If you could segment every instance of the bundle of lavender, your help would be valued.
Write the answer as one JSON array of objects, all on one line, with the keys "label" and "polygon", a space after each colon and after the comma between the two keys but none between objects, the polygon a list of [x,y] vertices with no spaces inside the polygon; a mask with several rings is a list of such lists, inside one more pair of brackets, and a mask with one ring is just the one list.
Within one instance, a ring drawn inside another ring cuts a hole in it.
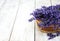
[{"label": "bundle of lavender", "polygon": [[[43,7],[39,9],[35,9],[35,11],[30,15],[33,15],[33,19],[32,17],[29,21],[37,20],[38,21],[42,21],[38,23],[38,26],[44,30],[42,31],[47,31],[48,32],[47,35],[51,37],[48,39],[54,38],[52,37],[59,36],[60,34],[60,28],[59,30],[60,26],[60,5],[55,5],[57,6],[51,6],[47,7],[45,6],[41,6]],[[55,35],[51,34],[54,32],[57,34]],[[49,26],[54,25],[51,27]]]}]

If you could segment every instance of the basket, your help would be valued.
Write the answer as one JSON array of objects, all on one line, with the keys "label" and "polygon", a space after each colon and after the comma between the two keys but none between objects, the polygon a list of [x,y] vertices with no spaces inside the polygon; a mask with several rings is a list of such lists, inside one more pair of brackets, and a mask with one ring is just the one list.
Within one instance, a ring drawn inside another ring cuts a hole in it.
[{"label": "basket", "polygon": [[48,27],[40,27],[38,24],[42,21],[36,20],[37,26],[40,31],[46,33],[53,33],[60,32],[60,28],[57,27],[56,29],[52,28],[55,26],[51,25]]}]

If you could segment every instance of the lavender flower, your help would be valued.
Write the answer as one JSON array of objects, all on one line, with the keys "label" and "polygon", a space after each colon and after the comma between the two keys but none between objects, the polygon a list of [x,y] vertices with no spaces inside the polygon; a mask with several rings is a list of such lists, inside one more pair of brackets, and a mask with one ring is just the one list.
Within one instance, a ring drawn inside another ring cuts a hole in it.
[{"label": "lavender flower", "polygon": [[[34,16],[35,20],[41,20],[42,22],[42,23],[38,23],[45,27],[46,26],[50,26],[52,24],[55,26],[55,24],[58,24],[60,27],[59,23],[60,24],[58,21],[60,20],[60,5],[55,5],[57,6],[51,6],[47,7],[45,6],[41,6],[43,7],[39,9],[35,9],[35,11],[31,14]],[[45,24],[42,24],[43,22]],[[31,20],[33,20],[32,18]],[[57,27],[53,27],[55,28]]]},{"label": "lavender flower", "polygon": [[[42,22],[38,24],[39,26],[43,27],[47,27],[53,24],[54,25],[54,29],[58,28],[57,27],[56,24],[57,24],[59,28],[60,26],[60,5],[55,5],[57,6],[53,6],[45,7],[47,6],[42,6],[42,8],[38,9],[34,9],[36,10],[32,13],[33,17],[33,19],[32,17],[29,21],[37,20],[41,20]],[[56,32],[56,35],[54,35],[51,33],[47,33],[47,36],[51,37],[48,39],[51,39],[55,37],[60,35],[60,32]]]}]

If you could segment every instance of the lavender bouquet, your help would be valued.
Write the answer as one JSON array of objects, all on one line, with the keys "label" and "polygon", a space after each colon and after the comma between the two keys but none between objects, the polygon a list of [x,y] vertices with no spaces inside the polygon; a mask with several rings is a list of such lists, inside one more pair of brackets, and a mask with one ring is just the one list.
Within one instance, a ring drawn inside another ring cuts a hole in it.
[{"label": "lavender bouquet", "polygon": [[[56,30],[58,28],[60,28],[60,5],[55,5],[57,6],[53,6],[45,7],[47,6],[42,6],[42,8],[38,9],[34,9],[36,10],[32,13],[30,14],[33,15],[33,18],[29,19],[30,22],[34,20],[40,20],[42,22],[38,23],[39,27],[43,28],[41,27],[48,28],[49,28],[50,25],[54,25],[53,29]],[[48,34],[47,32],[47,36],[51,37],[48,39],[51,39],[55,37],[60,35],[60,31],[56,31],[55,33],[57,34],[55,36],[54,34],[49,32]]]}]

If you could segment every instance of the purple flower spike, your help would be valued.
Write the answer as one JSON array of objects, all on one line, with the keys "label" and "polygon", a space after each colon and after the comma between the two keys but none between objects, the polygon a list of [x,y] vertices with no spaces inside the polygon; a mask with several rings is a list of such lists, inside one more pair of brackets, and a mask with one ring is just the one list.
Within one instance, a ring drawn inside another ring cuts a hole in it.
[{"label": "purple flower spike", "polygon": [[[48,27],[53,24],[54,25],[53,29],[54,27],[54,30],[59,27],[60,28],[60,5],[56,5],[54,6],[45,7],[47,6],[41,6],[43,7],[39,9],[35,9],[35,11],[30,15],[33,15],[34,19],[32,17],[29,21],[37,20],[41,20],[41,23],[38,24],[39,26],[44,27]],[[51,37],[48,39],[51,39],[55,37],[60,35],[60,32],[56,32],[56,35],[54,35],[51,33],[47,33],[47,36]],[[58,27],[56,26],[57,24],[58,26]]]},{"label": "purple flower spike", "polygon": [[54,38],[58,35],[54,35],[51,33],[47,33],[47,36],[49,36],[49,40]]},{"label": "purple flower spike", "polygon": [[[60,5],[56,5],[56,6],[49,6],[50,7],[42,6],[42,8],[39,9],[35,9],[35,11],[32,14],[34,16],[35,20],[41,20],[42,22],[40,25],[43,25],[44,27],[49,26],[53,24],[55,26],[57,24],[60,26],[60,25],[59,25],[60,23],[59,22],[60,22]],[[33,21],[34,19],[32,17],[31,20],[28,21]],[[41,24],[44,23],[44,24]],[[56,27],[53,27],[56,28]],[[59,22],[58,22],[59,21]]]},{"label": "purple flower spike", "polygon": [[60,32],[56,32],[55,34],[53,33],[47,33],[47,36],[49,36],[49,40],[54,38],[60,35]]},{"label": "purple flower spike", "polygon": [[34,18],[29,19],[30,22],[36,19]]}]

